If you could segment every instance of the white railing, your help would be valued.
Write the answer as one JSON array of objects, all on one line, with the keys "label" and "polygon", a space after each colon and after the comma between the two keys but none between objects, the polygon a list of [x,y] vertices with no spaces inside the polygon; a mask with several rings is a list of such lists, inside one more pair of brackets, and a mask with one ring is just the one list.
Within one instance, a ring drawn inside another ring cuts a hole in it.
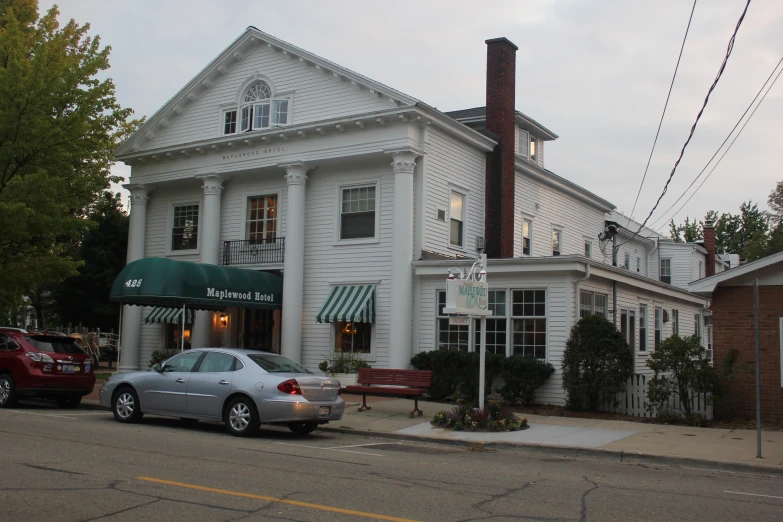
[{"label": "white railing", "polygon": [[[598,410],[624,414],[639,417],[653,417],[647,407],[647,397],[648,385],[651,375],[635,374],[627,382],[626,391],[618,397],[617,404],[607,399],[601,402]],[[704,416],[708,420],[713,420],[713,410],[712,401],[707,401],[705,395],[690,393],[692,400],[692,411]],[[682,413],[681,400],[677,395],[672,395],[667,404],[672,411]]]}]

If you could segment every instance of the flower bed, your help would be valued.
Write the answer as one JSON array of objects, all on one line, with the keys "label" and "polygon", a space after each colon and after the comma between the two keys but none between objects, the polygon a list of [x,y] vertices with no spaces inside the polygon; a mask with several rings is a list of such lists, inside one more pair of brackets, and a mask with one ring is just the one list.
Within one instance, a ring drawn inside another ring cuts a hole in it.
[{"label": "flower bed", "polygon": [[483,411],[466,404],[456,405],[451,412],[445,411],[438,412],[430,422],[433,426],[460,431],[517,431],[529,428],[527,418],[517,418],[511,410],[501,405],[499,401],[489,400]]}]

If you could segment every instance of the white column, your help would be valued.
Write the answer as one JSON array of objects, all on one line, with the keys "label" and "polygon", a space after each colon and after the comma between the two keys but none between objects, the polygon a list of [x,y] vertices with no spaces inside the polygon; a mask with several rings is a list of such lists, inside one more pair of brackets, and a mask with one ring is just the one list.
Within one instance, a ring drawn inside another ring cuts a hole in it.
[{"label": "white column", "polygon": [[[130,209],[128,245],[126,261],[128,263],[143,258],[144,256],[146,225],[146,207],[149,192],[155,188],[138,184],[128,184],[123,186],[131,193],[131,205]],[[140,306],[124,305],[122,313],[122,336],[120,340],[121,351],[118,372],[138,371],[140,367],[139,357],[140,331],[142,310]]]},{"label": "white column", "polygon": [[302,162],[281,166],[287,170],[285,176],[288,186],[286,213],[286,225],[282,311],[281,354],[286,357],[296,362],[301,362],[301,352],[303,316],[304,237],[305,213],[305,187],[307,179],[306,173],[313,167]]},{"label": "white column", "polygon": [[405,369],[410,366],[412,336],[411,329],[412,321],[413,283],[411,263],[413,259],[413,221],[414,175],[416,164],[416,159],[420,154],[412,150],[391,151],[394,177],[393,223],[391,269],[391,322],[389,342],[389,363],[391,368]]},{"label": "white column", "polygon": [[[199,224],[200,234],[200,262],[208,264],[218,264],[219,254],[219,239],[221,208],[221,197],[223,188],[222,184],[227,178],[218,174],[209,174],[201,176],[196,176],[204,182],[202,186],[204,194]],[[192,329],[191,345],[194,349],[211,345],[213,321],[213,311],[197,311],[195,315],[195,322]]]}]

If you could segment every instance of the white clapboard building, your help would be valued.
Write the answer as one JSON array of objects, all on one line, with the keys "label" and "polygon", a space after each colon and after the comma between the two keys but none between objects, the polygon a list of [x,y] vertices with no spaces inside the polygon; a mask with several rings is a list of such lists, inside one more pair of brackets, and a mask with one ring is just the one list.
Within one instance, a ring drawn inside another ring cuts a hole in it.
[{"label": "white clapboard building", "polygon": [[[407,368],[412,355],[427,349],[474,349],[466,326],[451,326],[443,311],[447,269],[469,267],[479,240],[486,242],[492,316],[487,324],[488,351],[546,359],[559,370],[538,396],[554,404],[564,401],[559,376],[560,359],[571,327],[584,314],[599,313],[614,321],[632,344],[639,371],[657,342],[673,333],[690,334],[698,330],[705,300],[681,288],[700,275],[694,272],[678,285],[660,269],[665,240],[649,231],[633,237],[634,227],[607,201],[545,168],[544,145],[558,136],[514,107],[515,45],[503,38],[487,41],[487,106],[448,113],[250,27],[177,93],[116,151],[116,158],[133,167],[128,188],[132,195],[128,260],[157,257],[274,272],[283,276],[282,309],[198,311],[193,324],[157,324],[153,308],[124,307],[121,370],[145,368],[153,350],[178,347],[183,334],[186,346],[235,346],[280,352],[314,370],[333,353],[354,350],[375,367]],[[686,257],[693,268],[700,246],[672,247],[668,259]],[[598,238],[617,224],[618,266],[612,266],[611,241]]]}]

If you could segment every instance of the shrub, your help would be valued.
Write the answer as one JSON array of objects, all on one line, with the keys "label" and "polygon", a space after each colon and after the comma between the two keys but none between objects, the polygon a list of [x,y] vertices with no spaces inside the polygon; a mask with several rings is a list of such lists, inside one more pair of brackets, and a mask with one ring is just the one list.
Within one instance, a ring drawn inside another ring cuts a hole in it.
[{"label": "shrub", "polygon": [[[442,350],[421,352],[412,358],[411,364],[416,369],[433,371],[429,393],[431,397],[438,400],[460,396],[466,398],[468,402],[475,403],[478,397],[480,353]],[[502,376],[506,384],[501,392],[508,400],[521,398],[526,401],[532,401],[535,396],[535,390],[554,372],[554,368],[548,363],[530,358],[519,356],[514,356],[507,358],[503,355],[487,353],[485,364],[485,393],[491,393],[491,386],[498,376]]]},{"label": "shrub", "polygon": [[484,409],[480,410],[465,404],[454,407],[451,412],[445,411],[438,412],[433,418],[431,422],[433,426],[441,427],[458,431],[518,431],[529,427],[527,419],[519,419],[507,408],[502,405],[500,401],[490,400]]},{"label": "shrub", "polygon": [[[701,422],[694,416],[693,409],[694,402],[700,398],[708,404],[716,397],[721,396],[722,386],[719,375],[705,358],[705,349],[701,346],[699,337],[693,336],[684,338],[674,335],[664,340],[649,357],[647,364],[654,373],[648,384],[648,410],[655,416],[667,415],[672,410],[678,417],[683,414],[688,424]],[[670,404],[673,398],[678,398],[679,408],[673,408]]]},{"label": "shrub", "polygon": [[613,324],[601,316],[589,315],[579,320],[573,328],[565,349],[562,364],[563,375],[562,385],[567,394],[566,405],[571,410],[596,410],[602,398],[609,397],[614,399],[625,390],[627,380],[632,374],[632,355],[627,343]]},{"label": "shrub", "polygon": [[318,365],[320,370],[324,372],[339,373],[357,373],[360,368],[369,368],[370,366],[363,358],[360,354],[352,353],[335,352],[329,357],[324,360]]},{"label": "shrub", "polygon": [[535,392],[554,372],[554,366],[544,361],[530,357],[515,355],[503,360],[500,374],[505,384],[500,392],[506,401],[521,400],[525,403],[529,403],[535,401]]},{"label": "shrub", "polygon": [[163,349],[155,349],[152,353],[148,364],[151,369],[155,364],[161,363],[177,354],[181,350]]}]

